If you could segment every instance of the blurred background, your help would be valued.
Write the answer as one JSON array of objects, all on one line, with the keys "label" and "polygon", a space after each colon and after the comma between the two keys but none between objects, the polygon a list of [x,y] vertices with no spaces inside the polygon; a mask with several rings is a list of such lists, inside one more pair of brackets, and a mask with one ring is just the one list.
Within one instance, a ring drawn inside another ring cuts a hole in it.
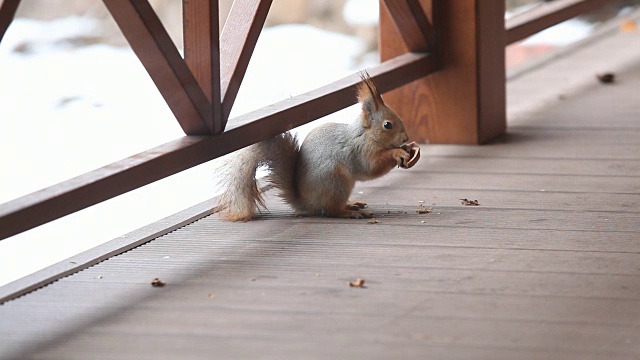
[{"label": "blurred background", "polygon": [[[267,27],[289,24],[306,24],[320,29],[356,37],[364,43],[363,51],[375,51],[377,47],[377,34],[378,0],[325,0],[321,1],[275,0],[272,4],[266,23]],[[102,43],[126,47],[126,41],[100,1],[72,0],[31,0],[22,3],[18,12],[18,17],[47,21],[72,16],[91,18],[96,20],[96,31],[91,34],[78,35],[75,39],[67,39],[86,44]],[[611,19],[639,4],[640,0],[620,0],[610,4],[595,12],[572,20],[548,32],[547,36],[537,40],[541,44],[517,46],[513,48],[537,48],[532,50],[510,54],[508,65],[518,64],[537,53],[546,51],[543,42],[552,47],[574,41],[585,36],[599,24]],[[151,4],[167,29],[170,35],[178,47],[182,48],[182,6],[180,0],[149,0]],[[507,17],[530,9],[542,3],[550,2],[554,0],[506,0]],[[230,10],[233,0],[219,0],[221,29]]]}]

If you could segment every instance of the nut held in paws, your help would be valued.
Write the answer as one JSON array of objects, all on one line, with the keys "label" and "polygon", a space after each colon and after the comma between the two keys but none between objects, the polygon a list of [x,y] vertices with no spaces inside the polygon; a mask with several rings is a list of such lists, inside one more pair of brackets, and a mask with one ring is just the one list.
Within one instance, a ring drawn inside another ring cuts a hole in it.
[{"label": "nut held in paws", "polygon": [[411,157],[410,158],[407,162],[400,165],[400,167],[407,169],[413,167],[418,161],[420,157],[420,149],[418,145],[414,142],[410,142],[412,143],[402,145],[400,148],[401,148],[409,153]]}]

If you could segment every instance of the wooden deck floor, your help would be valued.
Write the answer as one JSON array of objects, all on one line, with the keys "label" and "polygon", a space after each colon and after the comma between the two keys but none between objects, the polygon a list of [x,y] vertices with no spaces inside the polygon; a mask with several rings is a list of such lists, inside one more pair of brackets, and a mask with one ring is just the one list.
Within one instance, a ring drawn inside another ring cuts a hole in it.
[{"label": "wooden deck floor", "polygon": [[[426,146],[416,169],[396,170],[381,180],[358,185],[353,198],[367,201],[380,222],[294,217],[273,195],[267,200],[272,211],[258,220],[242,224],[221,222],[216,216],[207,216],[136,248],[0,306],[0,359],[158,359],[162,358],[367,359],[629,359],[640,357],[640,67],[618,74],[619,82],[610,86],[596,85],[511,122],[508,135],[488,146]],[[347,283],[358,278],[366,279],[366,288],[350,288]],[[430,214],[415,213],[420,200],[433,209]],[[478,199],[480,207],[462,206],[459,198]],[[157,277],[168,283],[164,288],[151,288],[150,281]]]}]

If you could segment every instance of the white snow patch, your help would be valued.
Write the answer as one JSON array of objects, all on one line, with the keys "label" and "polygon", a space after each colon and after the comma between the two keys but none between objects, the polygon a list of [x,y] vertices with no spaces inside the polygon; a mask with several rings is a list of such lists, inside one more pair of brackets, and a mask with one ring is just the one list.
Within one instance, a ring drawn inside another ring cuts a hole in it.
[{"label": "white snow patch", "polygon": [[343,16],[346,22],[352,26],[361,25],[376,25],[379,20],[379,0],[347,0],[343,9]]},{"label": "white snow patch", "polygon": [[0,51],[9,52],[14,51],[18,46],[28,43],[31,47],[31,51],[43,52],[49,50],[55,51],[60,48],[62,42],[71,38],[94,36],[100,33],[100,24],[97,19],[86,17],[71,16],[71,17],[56,19],[49,21],[42,21],[23,18],[16,19],[12,24],[2,40]]},{"label": "white snow patch", "polygon": [[583,39],[590,35],[594,29],[594,25],[582,20],[574,18],[558,24],[542,31],[524,40],[521,44],[529,46],[540,45],[565,46]]}]

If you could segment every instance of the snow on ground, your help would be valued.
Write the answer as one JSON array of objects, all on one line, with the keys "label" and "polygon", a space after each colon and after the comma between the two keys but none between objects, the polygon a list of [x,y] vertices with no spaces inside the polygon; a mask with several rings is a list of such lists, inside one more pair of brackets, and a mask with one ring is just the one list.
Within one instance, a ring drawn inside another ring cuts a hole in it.
[{"label": "snow on ground", "polygon": [[565,46],[583,39],[590,35],[594,29],[593,25],[583,20],[577,18],[573,18],[546,29],[526,39],[519,44],[523,46],[549,45],[556,46]]},{"label": "snow on ground", "polygon": [[[593,25],[579,18],[572,18],[537,33],[517,44],[521,46],[536,46],[540,45],[561,46],[565,46],[583,39],[587,37],[594,29]],[[507,20],[513,17],[534,9],[540,6],[546,6],[546,4],[539,2],[532,2],[532,3],[520,6],[510,10],[506,11],[505,16]]]},{"label": "snow on ground", "polygon": [[[71,17],[48,22],[16,19],[0,44],[0,177],[0,204],[183,136],[179,126],[142,66],[130,49],[101,45],[82,46],[73,38],[98,33],[97,24],[86,18]],[[210,162],[163,180],[0,242],[0,285],[9,282],[215,196],[214,165]],[[315,88],[374,64],[359,64],[357,60],[365,47],[359,40],[304,25],[288,25],[264,29],[232,112],[232,117]],[[351,121],[358,113],[357,107],[351,107],[319,121]],[[304,127],[301,136],[307,131],[318,122]]]},{"label": "snow on ground", "polygon": [[352,25],[375,25],[378,23],[379,15],[379,8],[377,0],[347,0],[343,9],[343,15],[346,22]]}]

